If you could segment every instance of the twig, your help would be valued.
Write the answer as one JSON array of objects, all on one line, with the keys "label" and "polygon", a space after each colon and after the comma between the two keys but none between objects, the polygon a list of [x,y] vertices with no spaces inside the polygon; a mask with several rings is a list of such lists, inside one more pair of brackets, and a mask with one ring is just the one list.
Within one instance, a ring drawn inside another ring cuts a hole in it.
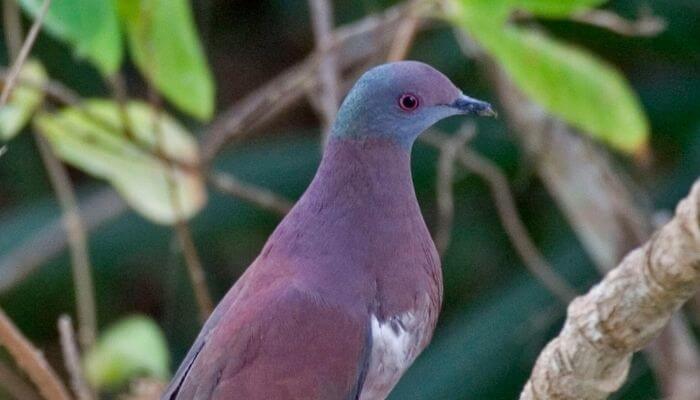
[{"label": "twig", "polygon": [[[315,68],[318,58],[313,54],[300,63],[272,79],[219,115],[202,136],[201,145],[204,163],[209,163],[227,143],[242,139],[269,122],[303,97],[307,87],[317,87]],[[399,22],[407,11],[403,5],[389,9],[380,15],[370,15],[357,22],[337,29],[333,34],[334,46],[337,50],[339,67],[345,69],[364,62],[372,56],[381,52],[389,43]],[[25,278],[45,262],[65,248],[66,242],[56,222],[51,222],[34,236],[0,258],[0,270],[4,271],[0,279],[0,292],[6,291]],[[111,189],[106,189],[81,204],[88,232],[124,213],[128,208],[122,199]],[[80,98],[59,82],[51,81],[43,89],[64,104],[74,105],[80,103]],[[200,168],[206,171],[206,164]]]},{"label": "twig", "polygon": [[0,157],[2,157],[7,151],[7,147],[8,146],[4,145],[0,147]]},{"label": "twig", "polygon": [[[52,185],[63,211],[65,229],[67,234],[71,252],[74,282],[76,289],[77,308],[80,322],[80,333],[81,343],[85,346],[89,346],[94,342],[96,326],[94,291],[85,235],[76,206],[75,196],[67,172],[40,135],[35,133],[37,144]],[[11,91],[15,84],[22,66],[30,52],[52,0],[45,0],[17,56],[6,80],[0,100],[0,107],[5,105]],[[6,16],[6,19],[18,19],[10,25],[19,27],[19,14]],[[17,36],[19,32],[13,32],[8,36]]]},{"label": "twig", "polygon": [[[175,177],[177,165],[168,157],[163,157],[168,167],[165,176],[170,197],[170,205],[173,209],[175,216],[174,230],[181,248],[198,306],[201,321],[205,322],[214,308],[214,304],[208,289],[203,266],[192,237],[190,229],[183,212],[179,189]],[[149,101],[154,110],[152,126],[156,140],[157,151],[163,154],[166,147],[164,137],[159,119],[161,115],[161,101],[154,88],[149,85]]]},{"label": "twig", "polygon": [[[457,160],[466,168],[486,181],[492,193],[501,223],[518,253],[531,273],[561,301],[566,304],[576,295],[576,291],[561,278],[556,273],[552,267],[544,258],[532,241],[523,222],[520,217],[506,178],[498,168],[485,158],[467,148],[463,148],[457,154]],[[442,146],[446,139],[435,132],[427,132],[420,138],[425,142],[437,147]]]},{"label": "twig", "polygon": [[[69,88],[57,81],[50,80],[44,84],[19,76],[16,81],[16,85],[29,87],[29,88],[42,91],[46,95],[65,105],[71,105],[76,106],[80,104],[81,100],[77,94]],[[8,69],[0,67],[0,80],[6,85],[10,76],[10,72]]]},{"label": "twig", "polygon": [[608,10],[594,9],[584,12],[574,14],[571,18],[575,21],[595,26],[606,29],[624,36],[642,36],[647,37],[657,35],[665,29],[667,25],[666,21],[662,18],[643,11],[641,15],[637,20],[631,21],[623,18],[617,14]]},{"label": "twig", "polygon": [[291,209],[294,204],[290,201],[269,190],[242,182],[235,176],[221,172],[214,171],[208,175],[208,179],[216,189],[241,199],[258,207],[275,213],[281,215],[286,215]]},{"label": "twig", "polygon": [[474,124],[466,124],[459,134],[452,138],[447,138],[439,144],[440,154],[438,166],[436,192],[438,211],[438,216],[434,238],[437,250],[442,258],[450,245],[453,222],[454,212],[454,205],[453,186],[454,182],[455,163],[458,153],[461,149],[476,133]]},{"label": "twig", "polygon": [[[222,113],[212,124],[204,136],[202,142],[203,165],[209,164],[224,145],[234,140],[242,138],[281,113],[305,95],[307,89],[318,85],[316,70],[319,60],[318,54],[314,53],[301,62],[272,79]],[[337,53],[338,70],[343,70],[378,53],[387,46],[396,26],[406,12],[404,5],[389,9],[380,15],[371,15],[355,23],[336,30],[333,35],[333,47]]]},{"label": "twig", "polygon": [[21,49],[14,62],[7,80],[0,95],[0,108],[4,107],[7,102],[25,61],[32,47],[40,29],[49,6],[51,4],[51,0],[45,0],[23,44]]},{"label": "twig", "polygon": [[0,387],[12,397],[17,400],[39,400],[40,398],[39,394],[21,377],[17,374],[7,365],[0,360]]},{"label": "twig", "polygon": [[79,350],[75,341],[75,334],[70,316],[62,315],[58,321],[58,328],[60,336],[60,342],[64,360],[64,364],[70,376],[72,389],[76,395],[78,400],[91,400],[95,397],[85,378],[81,364],[81,359]]},{"label": "twig", "polygon": [[35,132],[35,139],[43,162],[46,168],[50,182],[57,197],[63,216],[63,224],[68,241],[72,264],[73,279],[76,293],[76,305],[79,324],[78,334],[82,347],[86,349],[92,346],[96,337],[96,310],[94,294],[94,286],[92,276],[92,269],[88,253],[88,247],[85,229],[78,208],[76,196],[66,169],[54,154],[45,139],[39,134]]},{"label": "twig", "polygon": [[567,319],[559,336],[549,343],[539,356],[530,378],[521,395],[521,400],[538,399],[603,399],[620,388],[626,379],[632,353],[641,349],[662,331],[672,316],[700,287],[700,180],[698,180],[686,198],[679,203],[674,219],[657,232],[645,245],[630,252],[618,266],[585,295],[575,299],[569,306]]},{"label": "twig", "polygon": [[22,31],[19,6],[17,2],[13,0],[3,0],[3,18],[6,43],[9,59],[13,60],[17,59],[22,46]]},{"label": "twig", "polygon": [[318,67],[319,81],[321,85],[322,129],[322,141],[323,147],[325,147],[339,104],[339,77],[335,52],[333,45],[332,31],[333,23],[333,9],[330,0],[308,0],[315,39],[317,52],[321,60]]},{"label": "twig", "polygon": [[398,61],[405,59],[409,51],[420,23],[421,14],[419,9],[423,4],[423,0],[412,0],[408,7],[408,11],[406,17],[403,18],[398,28],[388,53],[387,61],[391,62]]},{"label": "twig", "polygon": [[69,400],[70,397],[67,390],[52,367],[48,364],[43,356],[22,334],[14,325],[0,307],[0,343],[5,347],[16,362],[27,374],[43,396],[48,400]]}]

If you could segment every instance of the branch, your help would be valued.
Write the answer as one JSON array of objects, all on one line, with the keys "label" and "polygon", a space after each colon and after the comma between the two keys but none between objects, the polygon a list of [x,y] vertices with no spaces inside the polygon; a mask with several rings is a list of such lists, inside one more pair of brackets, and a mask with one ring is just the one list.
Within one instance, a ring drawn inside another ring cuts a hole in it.
[{"label": "branch", "polygon": [[322,126],[322,142],[324,148],[339,105],[339,77],[335,52],[333,48],[332,28],[333,24],[333,12],[330,0],[308,0],[309,5],[313,29],[316,42],[316,50],[321,58],[318,68],[318,76],[321,86],[321,94],[320,98],[323,123]]},{"label": "branch", "polygon": [[258,207],[275,213],[281,215],[285,215],[291,210],[293,203],[286,199],[269,190],[248,184],[244,183],[234,176],[221,172],[214,172],[209,174],[208,179],[214,187],[222,192],[243,200]]},{"label": "branch", "polygon": [[24,370],[39,390],[42,395],[48,400],[71,400],[68,392],[56,373],[46,361],[42,354],[26,339],[7,316],[1,308],[0,311],[0,345],[4,346],[15,360],[18,365]]},{"label": "branch", "polygon": [[[640,189],[636,188],[620,169],[615,167],[609,156],[587,136],[576,132],[561,121],[548,114],[540,107],[525,97],[500,67],[481,53],[480,60],[497,93],[502,106],[525,153],[533,162],[541,180],[555,200],[601,273],[605,273],[614,267],[628,251],[644,242],[651,234],[651,212],[644,202],[645,194]],[[684,380],[684,376],[700,374],[700,355],[697,344],[690,334],[685,318],[681,313],[672,317],[680,322],[675,329],[667,329],[658,343],[653,343],[645,350],[664,397],[679,399],[694,399],[698,392],[690,389]],[[694,361],[680,363],[677,349],[689,350],[683,358]],[[460,42],[469,40],[464,36],[458,36]],[[467,42],[464,47],[476,47]]]},{"label": "branch", "polygon": [[[49,146],[37,132],[35,136],[42,160],[46,168],[51,183],[63,212],[64,224],[70,246],[74,281],[76,292],[76,302],[80,324],[80,333],[81,343],[86,347],[91,345],[95,340],[96,320],[95,312],[94,291],[85,235],[77,208],[75,196],[67,171],[52,152]],[[13,66],[5,80],[5,84],[0,100],[0,109],[5,105],[16,82],[22,67],[30,52],[52,0],[45,0],[20,50],[16,55]],[[21,34],[20,16],[17,8],[5,6],[5,11],[12,13],[5,16],[9,28],[15,29],[7,32],[8,40],[11,45]],[[16,49],[10,48],[9,54],[14,55]]]},{"label": "branch", "polygon": [[[492,163],[478,154],[466,148],[462,148],[456,155],[459,162],[470,171],[485,180],[491,191],[501,223],[514,246],[529,271],[553,294],[563,303],[567,304],[576,294],[575,290],[564,280],[558,276],[553,267],[546,261],[533,242],[518,212],[505,175]],[[444,137],[434,132],[427,132],[422,135],[421,139],[425,142],[437,147],[441,146],[445,141]]]},{"label": "branch", "polygon": [[[207,287],[205,272],[191,233],[187,220],[183,215],[180,194],[175,180],[176,166],[171,159],[164,157],[169,168],[164,177],[166,181],[170,199],[170,205],[173,209],[176,217],[174,228],[177,239],[183,254],[188,273],[199,309],[200,322],[204,323],[214,309],[214,303]],[[149,101],[154,110],[153,123],[154,135],[156,139],[157,153],[162,153],[165,146],[165,138],[158,120],[161,114],[161,102],[154,88],[149,85]]]},{"label": "branch", "polygon": [[407,14],[402,20],[397,30],[388,54],[387,61],[392,62],[399,61],[405,59],[413,42],[421,20],[421,8],[425,2],[421,0],[412,0],[409,5]]},{"label": "branch", "polygon": [[[318,86],[316,69],[320,60],[319,54],[315,52],[299,63],[269,81],[222,113],[212,124],[204,136],[202,142],[203,164],[209,164],[223,146],[235,140],[239,140],[280,114],[304,96],[308,89]],[[336,50],[339,71],[349,68],[381,52],[389,43],[399,22],[406,12],[404,7],[398,6],[389,9],[381,14],[368,16],[359,21],[334,31],[332,48]]]},{"label": "branch", "polygon": [[94,294],[94,286],[91,273],[92,269],[88,253],[87,237],[78,208],[76,196],[66,169],[53,153],[49,145],[41,135],[35,132],[35,138],[43,162],[47,171],[51,185],[56,195],[62,211],[63,224],[65,231],[70,252],[73,277],[76,295],[76,303],[79,325],[79,336],[81,345],[85,348],[90,348],[96,338],[96,310]]},{"label": "branch", "polygon": [[643,11],[639,19],[632,21],[623,18],[617,14],[607,10],[594,9],[581,13],[577,13],[572,16],[572,20],[583,23],[606,29],[615,33],[626,36],[641,36],[645,37],[654,36],[665,30],[667,25],[666,21],[662,18]]},{"label": "branch", "polygon": [[[219,115],[204,133],[201,147],[204,163],[208,164],[227,143],[242,139],[269,122],[303,97],[307,90],[318,86],[316,70],[317,56],[312,54],[301,62],[266,83]],[[338,29],[333,34],[334,45],[337,49],[339,68],[346,69],[363,62],[384,50],[391,40],[398,24],[406,12],[405,6],[396,6],[378,15],[370,15],[356,22]],[[0,270],[4,271],[0,279],[0,292],[6,291],[25,278],[41,265],[64,249],[66,242],[56,222],[52,222],[27,241],[0,259]],[[122,199],[112,190],[104,190],[81,205],[86,223],[86,230],[90,231],[125,212],[128,208]],[[75,105],[80,103],[80,98],[60,83],[53,81],[43,86],[45,92],[65,104]]]},{"label": "branch", "polygon": [[19,400],[39,400],[40,398],[38,393],[7,365],[0,360],[0,387],[12,398]]},{"label": "branch", "polygon": [[13,89],[22,67],[30,51],[39,32],[45,16],[51,3],[51,0],[44,0],[44,2],[17,56],[11,69],[7,80],[0,95],[0,108],[5,106]]},{"label": "branch", "polygon": [[62,315],[58,321],[58,328],[60,336],[60,340],[65,366],[71,378],[71,385],[73,390],[76,395],[78,400],[91,400],[95,397],[85,378],[82,367],[80,354],[75,339],[75,334],[70,317],[66,315]]},{"label": "branch", "polygon": [[13,0],[3,0],[3,18],[5,35],[5,40],[8,52],[9,59],[13,60],[17,59],[22,46],[22,30],[20,16],[19,4]]},{"label": "branch", "polygon": [[577,298],[570,304],[567,319],[559,336],[549,343],[540,355],[533,370],[531,377],[521,395],[521,400],[536,399],[603,399],[620,388],[626,378],[633,352],[640,350],[662,331],[675,311],[694,295],[700,286],[700,180],[695,183],[688,197],[679,203],[675,217],[652,237],[645,245],[633,251],[597,285],[585,295]]},{"label": "branch", "polygon": [[454,212],[454,196],[453,191],[455,162],[458,157],[458,153],[473,136],[476,132],[474,124],[466,124],[462,130],[454,137],[446,138],[445,136],[442,140],[434,141],[440,151],[438,166],[436,191],[438,211],[438,216],[434,238],[437,250],[441,257],[444,255],[450,244],[453,224]]}]

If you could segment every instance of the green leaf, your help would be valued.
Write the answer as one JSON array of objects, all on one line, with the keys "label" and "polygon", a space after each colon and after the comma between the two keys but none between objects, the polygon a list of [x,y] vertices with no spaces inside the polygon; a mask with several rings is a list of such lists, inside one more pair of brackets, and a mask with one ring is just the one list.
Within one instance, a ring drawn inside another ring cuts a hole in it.
[{"label": "green leaf", "polygon": [[170,360],[166,340],[159,326],[152,319],[142,316],[131,316],[117,322],[106,329],[99,339],[96,345],[85,354],[84,361],[87,378],[94,387],[108,389],[119,388],[134,378],[141,377],[153,377],[162,380],[168,380]]},{"label": "green leaf", "polygon": [[510,0],[513,8],[527,11],[539,16],[548,17],[565,17],[575,13],[585,11],[596,7],[606,2],[608,0]]},{"label": "green leaf", "polygon": [[0,109],[0,139],[5,141],[9,140],[18,134],[31,118],[38,106],[42,103],[44,96],[43,92],[41,88],[47,81],[47,75],[45,70],[41,63],[35,60],[28,60],[23,66],[20,72],[18,80],[6,105]]},{"label": "green leaf", "polygon": [[130,54],[139,70],[167,99],[184,112],[202,120],[210,120],[214,111],[214,84],[195,27],[188,0],[120,0],[118,4],[119,10],[128,38]]},{"label": "green leaf", "polygon": [[646,149],[649,132],[648,122],[638,99],[622,75],[614,68],[587,51],[562,42],[539,33],[511,26],[505,26],[496,18],[482,18],[465,2],[456,7],[455,23],[468,32],[504,69],[522,91],[549,112],[575,127],[617,149],[629,153],[643,154]]},{"label": "green leaf", "polygon": [[[161,112],[156,114],[149,105],[139,102],[130,102],[125,108],[126,112],[122,114],[120,107],[113,102],[104,100],[91,100],[84,103],[81,108],[68,108],[56,114],[43,114],[36,117],[36,125],[40,132],[47,137],[57,155],[70,164],[90,174],[108,180],[135,210],[156,223],[171,224],[179,218],[189,218],[201,209],[207,199],[203,181],[197,169],[198,161],[198,144],[187,131],[169,116]],[[123,120],[128,122],[128,130],[124,130]]]},{"label": "green leaf", "polygon": [[[52,2],[44,21],[44,30],[53,36],[74,46],[76,54],[80,57],[89,59],[104,75],[111,75],[119,69],[123,56],[123,51],[117,14],[113,0],[61,0]],[[44,0],[18,0],[22,7],[29,13],[34,16],[38,13]]]}]

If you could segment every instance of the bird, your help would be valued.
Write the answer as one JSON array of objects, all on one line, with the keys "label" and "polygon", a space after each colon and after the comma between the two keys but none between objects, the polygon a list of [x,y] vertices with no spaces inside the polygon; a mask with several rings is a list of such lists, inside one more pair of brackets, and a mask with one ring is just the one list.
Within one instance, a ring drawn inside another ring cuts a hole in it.
[{"label": "bird", "polygon": [[273,400],[373,400],[386,398],[406,370],[430,342],[442,303],[442,276],[440,260],[418,204],[411,176],[411,148],[419,135],[441,119],[460,114],[496,116],[490,104],[465,95],[446,76],[429,65],[416,61],[402,61],[379,65],[363,73],[343,101],[331,129],[319,167],[306,191],[274,230],[258,256],[214,309],[163,395],[162,400],[218,399]]}]

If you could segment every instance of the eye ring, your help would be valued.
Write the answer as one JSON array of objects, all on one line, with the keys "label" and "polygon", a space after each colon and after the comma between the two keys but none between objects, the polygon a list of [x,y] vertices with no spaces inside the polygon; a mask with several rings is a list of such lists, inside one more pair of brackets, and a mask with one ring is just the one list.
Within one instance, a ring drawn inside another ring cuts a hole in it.
[{"label": "eye ring", "polygon": [[409,112],[413,111],[419,107],[419,101],[418,97],[410,93],[405,93],[400,96],[398,100],[398,104],[401,109],[405,111]]}]

